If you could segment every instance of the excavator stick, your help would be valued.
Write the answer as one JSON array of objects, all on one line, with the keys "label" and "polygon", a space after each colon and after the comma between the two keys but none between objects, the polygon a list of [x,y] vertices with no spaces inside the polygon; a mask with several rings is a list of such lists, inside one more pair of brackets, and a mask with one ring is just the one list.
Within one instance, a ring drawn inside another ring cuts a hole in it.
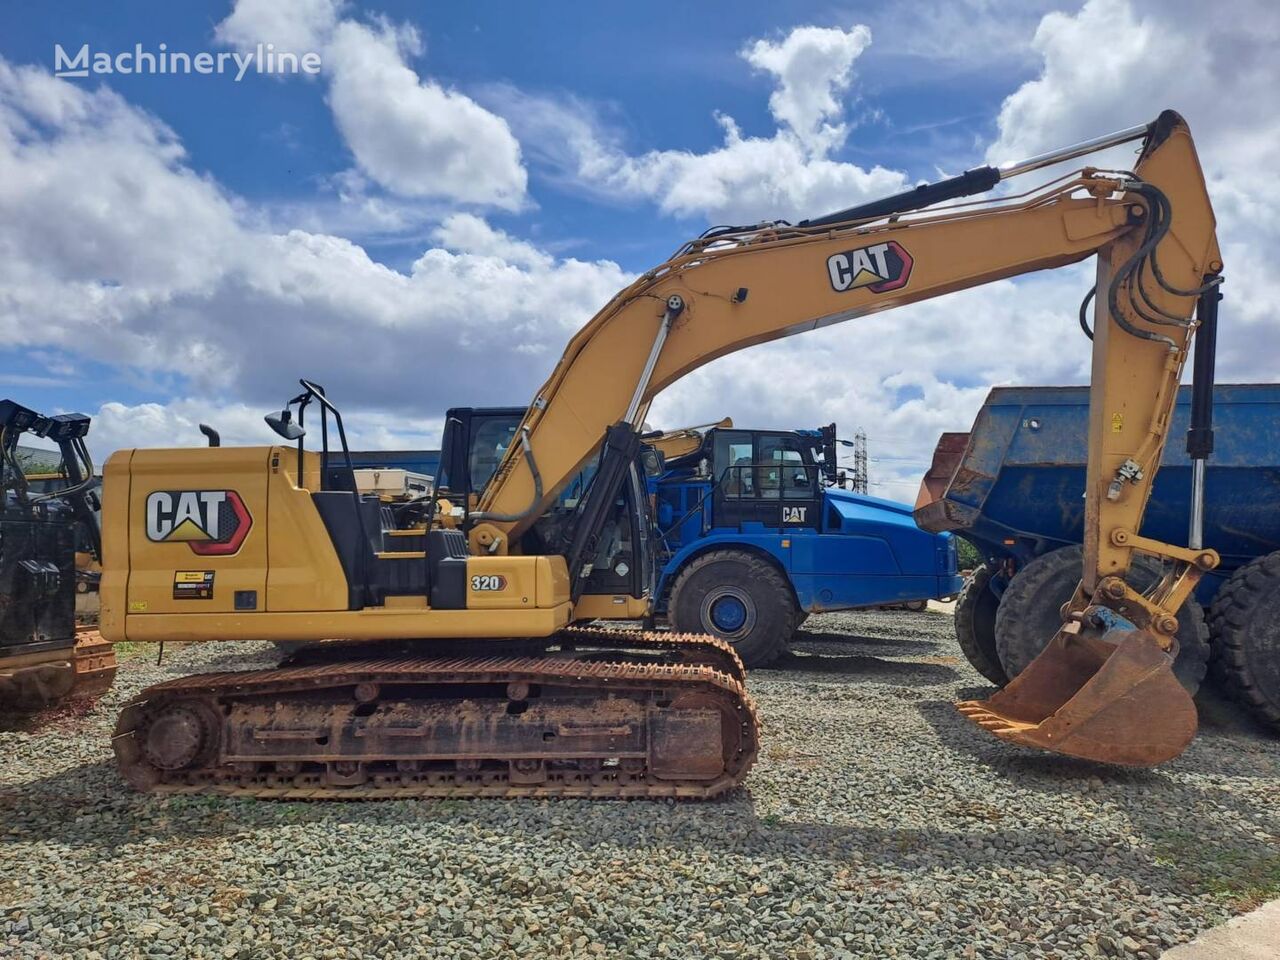
[{"label": "excavator stick", "polygon": [[986,700],[959,702],[959,711],[994,736],[1019,744],[1104,763],[1144,767],[1156,765],[1179,755],[1194,737],[1198,718],[1193,700],[1171,671],[1177,644],[1167,653],[1152,634],[1120,622],[1100,637],[1092,627],[1080,630],[1074,621],[1064,626],[1035,660],[1007,686]]}]

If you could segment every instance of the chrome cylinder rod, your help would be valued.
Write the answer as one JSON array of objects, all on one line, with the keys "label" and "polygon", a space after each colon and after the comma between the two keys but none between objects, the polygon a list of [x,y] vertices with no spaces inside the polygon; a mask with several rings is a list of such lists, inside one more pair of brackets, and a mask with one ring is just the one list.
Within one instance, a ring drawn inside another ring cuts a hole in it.
[{"label": "chrome cylinder rod", "polygon": [[673,323],[684,309],[685,303],[680,295],[671,295],[667,300],[666,307],[651,349],[624,416],[625,421],[637,428],[641,425],[637,421],[644,394],[647,390],[655,367]]},{"label": "chrome cylinder rod", "polygon": [[1192,470],[1188,545],[1190,549],[1196,550],[1203,549],[1204,507],[1206,460],[1202,459],[1193,459],[1192,464]]},{"label": "chrome cylinder rod", "polygon": [[1003,180],[1114,146],[1146,137],[1153,125],[1149,123],[1134,126],[1019,161],[1008,162],[997,167],[1001,180]]}]

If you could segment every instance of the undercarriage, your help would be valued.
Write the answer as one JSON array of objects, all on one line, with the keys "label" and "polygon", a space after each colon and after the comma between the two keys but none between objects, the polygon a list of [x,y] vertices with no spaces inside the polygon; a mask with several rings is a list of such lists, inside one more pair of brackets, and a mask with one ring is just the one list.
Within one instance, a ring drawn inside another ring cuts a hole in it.
[{"label": "undercarriage", "polygon": [[126,706],[119,719],[113,744],[122,774],[138,789],[155,793],[232,795],[292,799],[333,798],[458,797],[714,798],[740,784],[758,753],[758,721],[745,689],[743,665],[728,644],[710,637],[577,628],[511,650],[500,641],[462,641],[442,656],[436,643],[430,656],[413,655],[352,658],[370,648],[319,643],[274,669],[192,676],[151,686]]}]

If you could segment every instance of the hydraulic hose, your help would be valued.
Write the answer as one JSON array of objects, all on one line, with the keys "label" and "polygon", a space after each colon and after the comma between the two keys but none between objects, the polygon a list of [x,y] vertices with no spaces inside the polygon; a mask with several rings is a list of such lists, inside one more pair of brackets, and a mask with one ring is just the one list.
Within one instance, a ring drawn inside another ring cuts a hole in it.
[{"label": "hydraulic hose", "polygon": [[529,435],[531,430],[525,425],[521,430],[520,440],[523,454],[534,482],[534,494],[528,506],[521,511],[513,513],[499,513],[490,511],[470,513],[471,520],[506,522],[516,522],[531,516],[538,507],[543,497],[543,482],[533,453]]},{"label": "hydraulic hose", "polygon": [[[1137,338],[1166,344],[1171,352],[1178,349],[1176,341],[1169,337],[1140,329],[1127,320],[1119,306],[1119,294],[1121,285],[1134,273],[1163,237],[1169,226],[1156,211],[1156,203],[1148,201],[1147,233],[1143,242],[1130,258],[1124,262],[1116,272],[1108,288],[1108,306],[1112,318],[1122,330]],[[1126,189],[1148,197],[1147,184],[1137,182],[1126,185]],[[1130,289],[1130,303],[1135,312],[1147,319],[1134,300]]]},{"label": "hydraulic hose", "polygon": [[1095,338],[1093,331],[1090,327],[1087,314],[1088,306],[1094,298],[1096,293],[1096,283],[1086,294],[1081,303],[1079,309],[1079,322],[1080,326],[1087,338],[1091,341]]}]

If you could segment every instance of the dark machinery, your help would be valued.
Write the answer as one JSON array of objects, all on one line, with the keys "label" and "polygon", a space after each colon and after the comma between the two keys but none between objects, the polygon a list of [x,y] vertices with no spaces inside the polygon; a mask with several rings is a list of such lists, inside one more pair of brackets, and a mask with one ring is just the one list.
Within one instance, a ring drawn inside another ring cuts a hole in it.
[{"label": "dark machinery", "polygon": [[[44,416],[11,400],[0,401],[0,714],[34,713],[68,698],[95,697],[109,688],[117,669],[113,649],[94,629],[77,630],[75,604],[77,588],[76,555],[78,541],[87,542],[94,560],[101,560],[101,539],[91,487],[94,469],[84,439],[91,421],[83,414]],[[57,478],[43,482],[40,492],[29,482],[18,454],[18,441],[25,433],[55,442],[63,461]]]}]

